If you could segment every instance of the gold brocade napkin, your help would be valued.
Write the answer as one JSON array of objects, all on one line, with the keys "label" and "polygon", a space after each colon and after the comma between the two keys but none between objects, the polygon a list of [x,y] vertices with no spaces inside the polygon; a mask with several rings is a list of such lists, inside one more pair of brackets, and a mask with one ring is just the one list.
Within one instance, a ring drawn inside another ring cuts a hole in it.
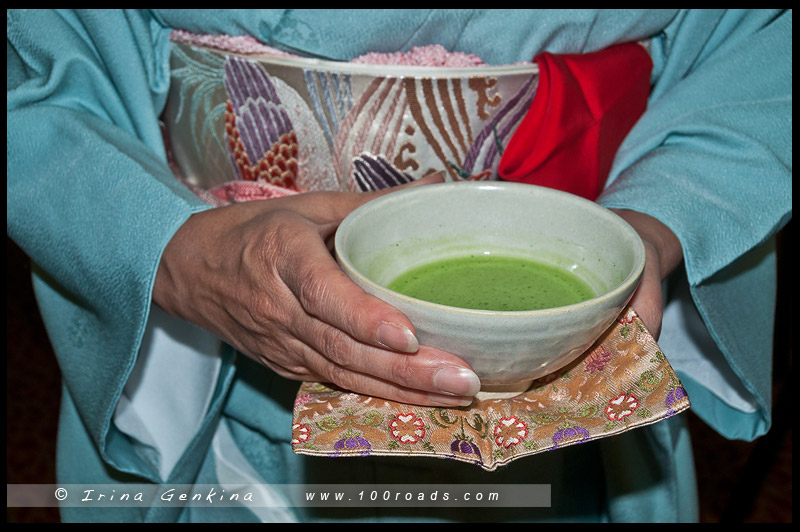
[{"label": "gold brocade napkin", "polygon": [[617,434],[662,420],[690,407],[689,398],[665,356],[633,310],[628,308],[617,322],[581,357],[560,371],[535,381],[527,392],[510,398],[500,398],[480,393],[469,407],[457,408],[425,407],[400,403],[335,389],[322,384],[305,382],[301,386],[294,405],[292,445],[297,454],[336,457],[377,455],[441,457],[472,463],[490,471],[522,457]]}]

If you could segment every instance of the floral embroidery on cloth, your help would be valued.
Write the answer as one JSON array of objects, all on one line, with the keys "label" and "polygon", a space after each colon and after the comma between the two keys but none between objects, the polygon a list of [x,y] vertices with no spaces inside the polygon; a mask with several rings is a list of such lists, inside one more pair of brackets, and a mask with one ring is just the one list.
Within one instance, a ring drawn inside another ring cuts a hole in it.
[{"label": "floral embroidery on cloth", "polygon": [[467,462],[491,471],[522,457],[611,436],[665,419],[689,408],[690,402],[685,390],[658,346],[633,310],[629,308],[621,316],[619,321],[583,356],[562,370],[535,381],[527,392],[511,398],[478,397],[469,407],[448,409],[408,405],[340,390],[318,383],[305,382],[301,385],[294,407],[293,450],[299,454],[334,457],[381,455],[430,456]]}]

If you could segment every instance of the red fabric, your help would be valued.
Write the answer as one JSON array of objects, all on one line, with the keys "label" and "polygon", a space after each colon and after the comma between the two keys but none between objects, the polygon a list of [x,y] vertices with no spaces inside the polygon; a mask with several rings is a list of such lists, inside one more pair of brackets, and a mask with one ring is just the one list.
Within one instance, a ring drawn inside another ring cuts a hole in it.
[{"label": "red fabric", "polygon": [[539,185],[562,190],[594,200],[602,190],[618,147],[645,109],[649,93],[652,61],[641,45],[628,43],[587,54],[561,55],[542,53],[534,59],[540,70],[537,92],[526,115],[504,151],[498,169],[501,179]]}]

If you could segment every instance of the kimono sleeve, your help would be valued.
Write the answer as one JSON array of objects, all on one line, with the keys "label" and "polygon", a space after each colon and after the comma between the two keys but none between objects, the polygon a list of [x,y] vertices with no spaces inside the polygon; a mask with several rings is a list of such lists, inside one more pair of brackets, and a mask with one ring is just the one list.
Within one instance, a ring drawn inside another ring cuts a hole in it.
[{"label": "kimono sleeve", "polygon": [[770,425],[772,344],[776,282],[774,236],[792,217],[792,13],[765,10],[731,11],[703,10],[684,12],[651,43],[656,75],[648,109],[623,143],[612,168],[612,182],[599,200],[604,206],[642,211],[664,222],[679,238],[683,248],[685,271],[696,309],[723,356],[722,362],[750,397],[753,411],[737,410],[721,399],[726,393],[715,384],[698,381],[691,367],[682,369],[695,412],[726,437],[750,439],[764,433]]},{"label": "kimono sleeve", "polygon": [[136,360],[151,307],[152,288],[161,254],[173,234],[192,213],[208,208],[174,178],[168,167],[158,121],[168,88],[168,33],[144,12],[121,10],[60,11],[54,10],[11,10],[7,12],[7,233],[31,258],[37,299],[62,372],[64,386],[103,462],[119,470],[157,481],[158,470],[133,449],[131,441],[114,426],[111,417]]}]

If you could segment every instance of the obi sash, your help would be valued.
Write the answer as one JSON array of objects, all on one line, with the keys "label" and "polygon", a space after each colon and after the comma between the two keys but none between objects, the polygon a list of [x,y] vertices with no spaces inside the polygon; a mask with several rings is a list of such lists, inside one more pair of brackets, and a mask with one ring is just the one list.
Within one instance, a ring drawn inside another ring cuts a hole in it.
[{"label": "obi sash", "polygon": [[593,199],[602,189],[617,147],[647,105],[651,60],[639,44],[624,44],[594,53],[578,55],[539,54],[534,62],[500,66],[424,67],[343,63],[264,53],[263,49],[232,49],[173,38],[170,93],[164,114],[165,136],[175,174],[206,202],[215,205],[321,190],[368,191],[402,184],[442,170],[449,181],[506,179],[557,188]]}]

